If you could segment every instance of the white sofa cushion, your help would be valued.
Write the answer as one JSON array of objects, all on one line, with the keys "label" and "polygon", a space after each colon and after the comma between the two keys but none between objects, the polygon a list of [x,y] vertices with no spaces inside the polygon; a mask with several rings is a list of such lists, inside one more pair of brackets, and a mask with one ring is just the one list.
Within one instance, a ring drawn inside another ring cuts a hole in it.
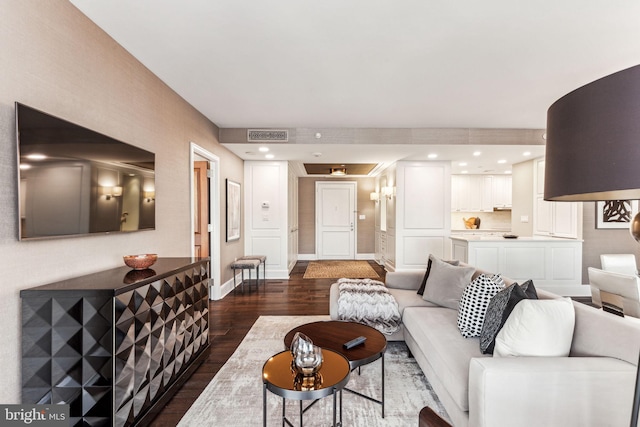
[{"label": "white sofa cushion", "polygon": [[406,332],[410,333],[420,348],[421,352],[427,355],[430,364],[440,379],[445,385],[449,394],[461,411],[468,411],[469,403],[468,387],[469,383],[469,364],[471,359],[477,357],[489,357],[480,352],[477,338],[465,339],[461,337],[456,324],[457,316],[457,310],[441,307],[426,308],[422,307],[408,307],[404,309],[403,321]]},{"label": "white sofa cushion", "polygon": [[518,302],[495,339],[494,357],[523,356],[567,357],[570,352],[575,322],[574,306],[570,298],[559,298],[551,300],[523,300]]}]

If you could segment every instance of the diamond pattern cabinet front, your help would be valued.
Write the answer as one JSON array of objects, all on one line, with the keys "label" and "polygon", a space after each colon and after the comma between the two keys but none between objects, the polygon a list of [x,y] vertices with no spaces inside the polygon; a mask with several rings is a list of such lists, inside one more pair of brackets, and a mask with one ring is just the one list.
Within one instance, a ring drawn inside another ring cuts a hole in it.
[{"label": "diamond pattern cabinet front", "polygon": [[208,327],[208,262],[190,264],[176,273],[155,276],[136,287],[129,286],[122,292],[116,289],[111,296],[99,291],[94,297],[90,291],[68,292],[55,285],[53,290],[26,290],[22,292],[22,403],[70,404],[70,425],[85,426],[103,425],[124,426],[135,425],[150,414],[161,399],[166,399],[175,392],[175,383],[209,348]]},{"label": "diamond pattern cabinet front", "polygon": [[193,270],[188,272],[182,272],[171,277],[159,280],[115,297],[115,377],[115,396],[116,426],[122,426],[132,422],[147,410],[159,395],[180,376],[200,351],[208,342],[208,291],[206,281],[206,271]]},{"label": "diamond pattern cabinet front", "polygon": [[87,425],[103,425],[110,422],[112,410],[112,319],[113,299],[108,297],[79,297],[62,293],[51,297],[22,298],[22,403],[49,404],[65,403],[70,405],[70,425],[83,425],[83,419],[88,421]]}]

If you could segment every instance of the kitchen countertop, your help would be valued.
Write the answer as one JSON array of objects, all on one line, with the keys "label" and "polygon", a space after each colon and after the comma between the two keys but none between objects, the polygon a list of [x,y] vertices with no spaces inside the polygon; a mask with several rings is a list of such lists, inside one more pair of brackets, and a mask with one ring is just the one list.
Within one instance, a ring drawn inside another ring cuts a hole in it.
[{"label": "kitchen countertop", "polygon": [[450,237],[453,240],[457,240],[471,242],[477,241],[492,242],[508,242],[512,243],[519,242],[537,242],[535,241],[544,242],[542,241],[564,242],[581,241],[583,240],[562,238],[547,236],[523,236],[513,239],[506,238],[502,237],[502,234],[492,235],[461,235],[451,234]]}]

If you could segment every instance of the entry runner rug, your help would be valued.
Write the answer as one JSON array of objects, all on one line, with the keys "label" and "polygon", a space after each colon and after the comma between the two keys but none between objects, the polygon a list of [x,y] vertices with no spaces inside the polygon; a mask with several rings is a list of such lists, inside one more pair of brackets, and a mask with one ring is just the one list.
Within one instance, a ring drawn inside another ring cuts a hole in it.
[{"label": "entry runner rug", "polygon": [[[302,324],[322,320],[329,320],[329,316],[260,316],[235,352],[210,383],[181,420],[178,426],[211,426],[234,427],[261,426],[263,422],[263,398],[262,367],[268,358],[284,349],[283,338],[289,330]],[[364,426],[415,427],[418,423],[419,412],[424,406],[428,406],[447,419],[446,413],[433,390],[414,359],[408,357],[405,343],[389,342],[385,357],[385,418],[381,418],[381,406],[348,392],[343,392],[343,426]],[[379,399],[381,395],[381,360],[362,367],[360,375],[353,371],[347,387]],[[304,425],[308,427],[330,425],[332,420],[332,406],[333,398],[329,396],[319,401],[304,414]],[[267,391],[267,426],[281,426],[282,398]],[[287,400],[287,416],[297,425],[299,405],[298,401]]]},{"label": "entry runner rug", "polygon": [[353,261],[311,261],[308,265],[303,277],[305,279],[330,278],[362,278],[381,279],[375,271],[368,262],[363,260]]}]

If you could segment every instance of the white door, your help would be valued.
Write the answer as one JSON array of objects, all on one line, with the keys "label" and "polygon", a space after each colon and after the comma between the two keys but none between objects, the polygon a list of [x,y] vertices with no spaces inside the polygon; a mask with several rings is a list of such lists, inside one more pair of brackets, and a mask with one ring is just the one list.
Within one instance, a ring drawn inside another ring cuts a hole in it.
[{"label": "white door", "polygon": [[355,223],[356,207],[355,202],[356,182],[316,182],[316,252],[318,259],[355,259]]}]

